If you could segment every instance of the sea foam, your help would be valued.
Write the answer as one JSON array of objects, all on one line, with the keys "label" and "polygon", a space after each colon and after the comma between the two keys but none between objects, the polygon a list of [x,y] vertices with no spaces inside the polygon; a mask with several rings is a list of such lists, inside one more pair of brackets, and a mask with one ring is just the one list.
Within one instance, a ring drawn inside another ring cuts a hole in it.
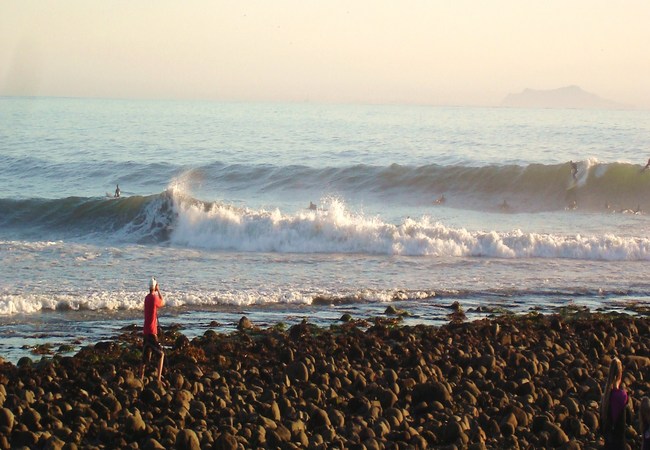
[{"label": "sea foam", "polygon": [[253,252],[308,253],[350,253],[411,256],[517,258],[564,258],[594,260],[650,260],[650,239],[609,235],[565,235],[524,232],[518,229],[506,232],[489,231],[471,231],[447,226],[426,216],[416,219],[407,218],[400,224],[387,223],[379,217],[349,211],[344,202],[331,198],[323,209],[288,214],[277,210],[254,210],[221,203],[176,202],[174,208],[176,217],[170,237],[170,244],[178,246],[205,249]]}]

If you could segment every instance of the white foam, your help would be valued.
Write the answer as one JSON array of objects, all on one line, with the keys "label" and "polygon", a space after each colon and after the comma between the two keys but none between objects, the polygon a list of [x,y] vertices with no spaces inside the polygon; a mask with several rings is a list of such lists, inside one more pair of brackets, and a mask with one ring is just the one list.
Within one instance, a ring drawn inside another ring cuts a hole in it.
[{"label": "white foam", "polygon": [[191,195],[192,188],[196,183],[200,183],[203,177],[199,171],[195,169],[187,170],[176,176],[168,183],[167,191],[175,195],[180,195],[187,196]]},{"label": "white foam", "polygon": [[[141,292],[109,291],[100,292],[68,294],[54,294],[28,293],[12,294],[8,293],[0,294],[0,316],[7,316],[17,314],[29,314],[49,310],[89,310],[93,311],[102,310],[142,310],[145,293]],[[166,305],[171,307],[192,306],[211,306],[222,305],[245,306],[260,304],[311,304],[314,292],[301,292],[294,290],[283,291],[279,290],[272,291],[261,289],[239,291],[229,290],[218,292],[201,291],[193,292],[166,291],[164,294]]]},{"label": "white foam", "polygon": [[7,293],[0,294],[0,315],[29,314],[45,310],[65,309],[70,310],[99,310],[106,309],[110,310],[142,308],[143,295],[139,293],[109,292],[101,292],[62,294],[48,294],[23,292],[18,294]]},{"label": "white foam", "polygon": [[595,172],[596,177],[602,176],[603,172],[600,170],[601,168],[606,169],[607,166],[603,165],[599,165],[598,159],[593,157],[578,163],[578,171],[576,184],[580,187],[584,187],[587,183],[592,166],[597,168],[596,173]]},{"label": "white foam", "polygon": [[517,230],[506,232],[488,231],[484,232],[448,227],[425,216],[419,219],[407,219],[399,225],[384,222],[379,218],[349,212],[342,201],[332,200],[326,210],[308,211],[287,215],[276,209],[271,211],[243,209],[217,203],[207,209],[201,204],[176,202],[178,217],[171,239],[172,245],[203,249],[255,252],[328,253],[348,253],[414,256],[431,256],[517,258],[566,258],[596,260],[650,260],[650,240],[646,238],[622,237],[613,235],[593,236],[527,233]]}]

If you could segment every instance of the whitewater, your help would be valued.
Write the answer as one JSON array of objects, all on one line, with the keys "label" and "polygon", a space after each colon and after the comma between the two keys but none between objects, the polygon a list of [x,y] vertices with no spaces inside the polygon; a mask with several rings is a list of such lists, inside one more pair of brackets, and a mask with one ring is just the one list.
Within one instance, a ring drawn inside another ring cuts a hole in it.
[{"label": "whitewater", "polygon": [[[190,336],[212,328],[229,331],[243,314],[261,325],[296,322],[306,318],[322,325],[336,323],[345,312],[364,319],[384,313],[388,304],[410,312],[404,322],[442,324],[457,301],[471,319],[504,312],[551,311],[566,307],[635,312],[645,309],[650,293],[646,275],[649,256],[650,171],[642,170],[650,154],[650,112],[642,111],[534,110],[498,108],[448,108],[393,106],[225,103],[33,98],[0,98],[0,330],[0,354],[13,360],[38,343],[82,345],[112,334],[121,327],[140,322],[148,278],[157,276],[168,303],[160,322],[180,324]],[[572,177],[570,161],[577,162],[578,173]],[[123,197],[111,198],[118,183]]]}]

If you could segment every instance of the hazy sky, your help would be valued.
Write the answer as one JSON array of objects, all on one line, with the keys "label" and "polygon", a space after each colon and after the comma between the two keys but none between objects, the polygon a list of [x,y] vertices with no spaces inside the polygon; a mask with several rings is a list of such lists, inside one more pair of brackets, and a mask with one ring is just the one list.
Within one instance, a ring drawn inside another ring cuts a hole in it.
[{"label": "hazy sky", "polygon": [[146,0],[0,0],[0,95],[34,95],[133,98],[187,98],[334,102],[413,103],[448,105],[496,105],[510,92],[521,92],[524,88],[553,89],[573,84],[613,101],[650,108],[650,1],[572,0],[408,0],[394,1],[370,0],[232,0]]}]

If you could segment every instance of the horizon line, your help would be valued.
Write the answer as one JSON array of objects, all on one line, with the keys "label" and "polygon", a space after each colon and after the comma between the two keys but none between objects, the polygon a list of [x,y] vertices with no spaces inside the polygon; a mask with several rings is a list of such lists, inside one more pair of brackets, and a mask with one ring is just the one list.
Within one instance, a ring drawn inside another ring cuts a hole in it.
[{"label": "horizon line", "polygon": [[[250,99],[183,97],[125,97],[57,95],[0,94],[0,98],[7,99],[40,99],[85,100],[124,101],[178,102],[234,103],[264,104],[300,104],[354,106],[403,106],[442,108],[462,108],[509,109],[570,110],[637,111],[650,111],[650,107],[620,104],[616,107],[534,107],[512,106],[500,104],[453,104],[398,101],[373,102],[369,101],[332,101],[304,99],[305,100]],[[538,91],[554,91],[561,88],[546,90],[535,90]],[[511,96],[520,94],[507,94]]]}]

